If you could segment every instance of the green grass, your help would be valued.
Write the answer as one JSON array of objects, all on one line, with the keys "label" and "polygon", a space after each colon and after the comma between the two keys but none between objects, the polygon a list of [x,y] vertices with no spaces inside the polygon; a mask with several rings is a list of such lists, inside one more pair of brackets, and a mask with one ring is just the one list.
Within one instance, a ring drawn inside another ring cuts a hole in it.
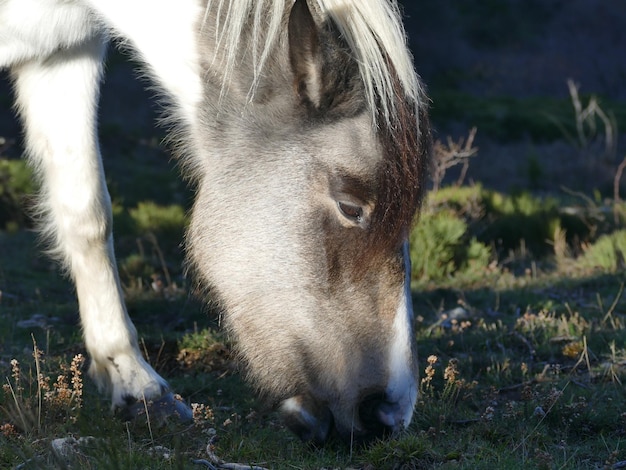
[{"label": "green grass", "polygon": [[[192,287],[184,275],[181,242],[190,197],[168,164],[152,161],[156,143],[121,136],[124,130],[111,125],[103,130],[103,140],[122,152],[126,159],[106,161],[113,201],[118,264],[130,314],[139,331],[142,350],[153,365],[188,402],[199,406],[194,425],[140,421],[128,425],[115,416],[89,379],[83,380],[82,401],[64,394],[71,382],[70,361],[84,352],[73,286],[42,253],[23,210],[34,188],[22,163],[0,159],[0,203],[7,209],[0,214],[0,356],[4,388],[0,395],[0,468],[195,469],[214,456],[227,461],[279,469],[357,468],[362,469],[495,469],[607,468],[626,459],[626,395],[624,368],[626,361],[626,248],[623,204],[607,204],[599,198],[577,200],[570,195],[503,194],[480,186],[446,187],[429,196],[421,221],[412,233],[413,291],[421,384],[414,420],[407,432],[356,449],[335,441],[317,449],[303,444],[285,429],[278,415],[243,380],[229,340],[219,329],[219,318],[210,307],[193,298]],[[523,129],[536,139],[562,138],[564,130],[553,123],[571,121],[570,104],[563,101],[520,101],[502,98],[487,101],[451,93],[435,99],[434,116],[456,116],[510,141]],[[50,395],[42,394],[36,371],[48,380]],[[72,451],[62,455],[53,449],[64,438]],[[10,361],[19,360],[21,390]],[[615,112],[618,121],[625,119],[620,107]],[[33,357],[34,344],[42,352]]]},{"label": "green grass", "polygon": [[[176,210],[150,205],[139,223],[117,237],[123,256],[121,263],[129,310],[139,330],[144,350],[151,362],[190,403],[198,403],[210,412],[192,426],[138,422],[128,426],[113,415],[90,381],[85,379],[82,406],[43,404],[41,422],[36,421],[39,414],[33,340],[42,351],[40,367],[52,384],[83,347],[77,327],[77,307],[71,286],[37,250],[34,234],[24,231],[0,234],[0,291],[0,338],[4,383],[15,385],[9,361],[18,358],[22,372],[23,396],[18,402],[30,425],[23,426],[11,393],[6,391],[0,400],[0,425],[4,425],[0,446],[0,467],[12,468],[26,461],[26,468],[202,468],[192,461],[210,459],[206,449],[227,462],[251,463],[270,468],[581,468],[600,467],[626,459],[621,443],[626,425],[624,380],[626,303],[622,292],[626,276],[622,266],[589,262],[606,242],[604,237],[592,242],[581,257],[570,257],[561,267],[544,259],[520,258],[515,261],[528,269],[509,270],[495,252],[470,269],[470,263],[453,264],[463,249],[468,250],[468,229],[486,214],[553,212],[559,201],[525,200],[514,206],[517,196],[498,195],[500,210],[477,211],[471,218],[468,203],[486,194],[478,188],[447,188],[431,198],[432,207],[446,208],[444,212],[453,225],[466,224],[453,234],[452,265],[444,265],[415,281],[413,293],[417,320],[416,336],[422,377],[421,392],[413,424],[404,434],[354,450],[336,441],[317,449],[302,444],[284,428],[278,416],[241,379],[229,341],[219,331],[210,312],[190,298],[178,264],[180,255],[167,235],[146,237],[176,220],[180,231],[185,222]],[[153,273],[162,271],[162,258],[151,252],[157,250],[171,267],[170,278],[181,282],[166,295],[150,287]],[[54,439],[89,438],[73,444],[75,450],[64,457],[52,450]],[[455,322],[442,321],[448,312],[462,305],[467,317]],[[19,322],[38,314],[43,316],[43,326],[21,328]],[[424,230],[421,236],[443,238],[441,232]],[[142,250],[134,242],[145,239]],[[129,274],[133,263],[141,267]]]}]

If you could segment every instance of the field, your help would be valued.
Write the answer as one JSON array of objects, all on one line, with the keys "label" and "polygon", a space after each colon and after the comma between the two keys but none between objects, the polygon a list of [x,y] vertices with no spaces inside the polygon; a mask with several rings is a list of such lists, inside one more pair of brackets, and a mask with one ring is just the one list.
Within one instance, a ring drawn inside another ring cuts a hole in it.
[{"label": "field", "polygon": [[[28,214],[36,188],[19,156],[22,152],[16,122],[0,115],[0,281],[0,365],[3,388],[0,392],[0,469],[200,469],[204,468],[349,469],[626,469],[626,303],[626,208],[620,167],[625,151],[618,130],[626,127],[626,106],[620,98],[594,97],[562,82],[563,96],[520,96],[490,95],[456,87],[467,75],[439,77],[431,88],[434,122],[439,131],[430,191],[420,220],[412,232],[413,297],[420,368],[420,396],[411,426],[406,432],[361,448],[334,441],[318,449],[303,444],[286,430],[276,412],[261,401],[244,381],[230,341],[219,328],[219,314],[209,300],[198,299],[184,273],[182,239],[191,197],[161,142],[164,132],[152,129],[154,114],[139,83],[129,80],[128,62],[113,54],[103,94],[101,138],[109,187],[113,198],[118,262],[130,315],[138,328],[145,356],[195,410],[194,423],[156,422],[149,416],[128,424],[114,415],[85,374],[87,364],[73,288],[54,263],[44,256]],[[515,34],[536,37],[537,32],[520,28]],[[475,41],[491,41],[468,27]],[[0,87],[0,106],[11,102]]]},{"label": "field", "polygon": [[[183,204],[162,204],[138,185],[127,200],[114,195],[119,264],[130,313],[139,329],[144,353],[180,394],[196,407],[196,421],[190,426],[141,420],[128,424],[113,415],[84,374],[85,367],[73,287],[43,255],[20,205],[28,203],[32,185],[21,160],[0,160],[7,190],[2,195],[8,209],[0,239],[0,337],[4,392],[1,399],[0,467],[14,468],[202,468],[220,461],[278,468],[621,468],[626,457],[622,442],[626,429],[624,370],[626,358],[626,300],[624,296],[626,238],[623,203],[612,198],[574,193],[539,197],[527,191],[506,194],[474,184],[450,184],[441,172],[412,236],[413,293],[417,322],[416,337],[421,364],[421,396],[409,431],[366,448],[351,448],[337,441],[317,450],[304,445],[285,430],[277,415],[261,402],[242,380],[228,339],[218,330],[216,311],[195,299],[182,270],[181,236],[186,222]],[[457,158],[453,171],[473,158],[470,144],[451,142],[437,144],[437,161],[442,167]],[[179,187],[174,172],[158,173],[165,187]],[[125,175],[131,181],[146,169],[136,162]]]}]

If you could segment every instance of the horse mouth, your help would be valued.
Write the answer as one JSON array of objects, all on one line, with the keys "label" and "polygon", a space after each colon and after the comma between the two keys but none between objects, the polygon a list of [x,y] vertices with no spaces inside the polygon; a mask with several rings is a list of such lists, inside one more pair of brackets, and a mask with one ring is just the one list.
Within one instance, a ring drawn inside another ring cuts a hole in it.
[{"label": "horse mouth", "polygon": [[332,414],[329,408],[318,404],[313,400],[301,395],[295,396],[283,401],[280,406],[280,410],[284,421],[287,427],[303,441],[312,443],[316,445],[321,445],[327,440],[332,431],[334,422]]},{"label": "horse mouth", "polygon": [[[330,407],[317,403],[312,399],[302,396],[296,396],[283,401],[280,407],[283,419],[287,427],[303,441],[318,445],[322,445],[334,436],[338,436],[340,440],[348,444],[366,444],[376,439],[387,437],[398,430],[398,426],[390,422],[388,416],[388,409],[395,406],[385,401],[383,394],[373,394],[365,397],[360,404],[349,413],[333,413]],[[339,416],[346,416],[350,415],[348,419],[339,419]]]}]

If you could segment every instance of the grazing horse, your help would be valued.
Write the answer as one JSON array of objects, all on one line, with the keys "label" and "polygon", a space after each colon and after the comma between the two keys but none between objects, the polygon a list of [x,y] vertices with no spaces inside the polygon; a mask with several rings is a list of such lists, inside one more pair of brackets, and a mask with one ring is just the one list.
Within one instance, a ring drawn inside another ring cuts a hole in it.
[{"label": "grazing horse", "polygon": [[417,394],[416,354],[414,348],[407,236],[422,199],[430,142],[424,93],[408,51],[397,3],[389,0],[0,0],[0,66],[8,68],[14,85],[16,106],[24,126],[28,157],[41,182],[39,209],[44,235],[75,283],[91,376],[111,396],[113,408],[132,412],[146,399],[188,419],[190,410],[173,395],[167,384],[142,357],[137,344],[137,334],[125,308],[113,250],[111,204],[104,177],[97,138],[96,114],[106,43],[111,36],[131,48],[167,101],[174,148],[197,193],[186,239],[189,264],[197,280],[223,308],[225,325],[234,338],[250,381],[281,410],[288,426],[303,439],[323,443],[334,428],[344,438],[366,439],[405,428],[410,423]]}]

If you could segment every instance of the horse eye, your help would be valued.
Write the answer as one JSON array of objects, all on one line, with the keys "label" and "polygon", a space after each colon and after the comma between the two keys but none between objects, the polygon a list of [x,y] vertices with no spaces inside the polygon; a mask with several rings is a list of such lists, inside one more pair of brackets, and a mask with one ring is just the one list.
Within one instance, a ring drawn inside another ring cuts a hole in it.
[{"label": "horse eye", "polygon": [[361,224],[363,220],[363,210],[361,207],[351,204],[343,202],[338,202],[338,206],[340,210],[345,217],[358,224]]}]

